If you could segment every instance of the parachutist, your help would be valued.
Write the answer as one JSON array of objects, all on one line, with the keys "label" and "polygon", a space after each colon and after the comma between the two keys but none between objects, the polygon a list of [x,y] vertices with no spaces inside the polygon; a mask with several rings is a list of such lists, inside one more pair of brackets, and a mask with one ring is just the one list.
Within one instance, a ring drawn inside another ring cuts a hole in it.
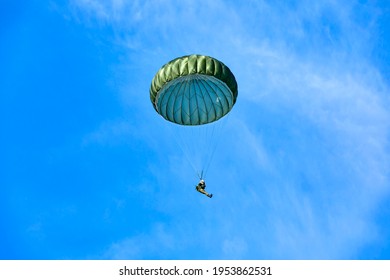
[{"label": "parachutist", "polygon": [[208,194],[205,190],[206,186],[205,182],[202,178],[196,187],[196,190],[201,193],[204,194],[210,198],[214,195],[211,194]]}]

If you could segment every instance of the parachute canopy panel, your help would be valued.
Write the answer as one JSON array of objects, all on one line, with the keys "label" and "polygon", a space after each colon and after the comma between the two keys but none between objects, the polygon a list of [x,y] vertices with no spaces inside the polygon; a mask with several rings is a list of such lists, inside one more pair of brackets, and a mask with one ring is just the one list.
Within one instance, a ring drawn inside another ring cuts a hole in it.
[{"label": "parachute canopy panel", "polygon": [[218,60],[208,56],[198,55],[190,55],[177,58],[164,65],[157,73],[153,79],[150,90],[150,99],[156,111],[167,120],[182,125],[200,125],[213,122],[223,117],[231,110],[235,103],[237,98],[237,83],[234,76],[228,67]]}]

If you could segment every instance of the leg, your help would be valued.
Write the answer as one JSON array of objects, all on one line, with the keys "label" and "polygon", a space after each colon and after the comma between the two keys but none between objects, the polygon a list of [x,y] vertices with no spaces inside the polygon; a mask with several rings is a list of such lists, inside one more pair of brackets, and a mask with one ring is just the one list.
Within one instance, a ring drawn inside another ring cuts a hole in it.
[{"label": "leg", "polygon": [[209,197],[210,199],[212,196],[212,194],[208,194],[203,188],[197,187],[196,190],[201,193]]}]

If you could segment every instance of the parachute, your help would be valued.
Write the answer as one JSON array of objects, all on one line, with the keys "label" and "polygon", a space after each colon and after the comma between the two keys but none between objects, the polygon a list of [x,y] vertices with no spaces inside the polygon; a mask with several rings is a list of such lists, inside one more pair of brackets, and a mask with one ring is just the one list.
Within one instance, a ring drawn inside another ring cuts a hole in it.
[{"label": "parachute", "polygon": [[[156,112],[169,122],[177,124],[183,127],[209,127],[209,124],[216,122],[225,116],[231,111],[237,100],[238,90],[236,79],[230,69],[220,61],[209,56],[193,54],[177,58],[169,62],[161,67],[152,80],[150,90],[150,99]],[[211,128],[213,136],[207,136],[205,142],[212,143],[210,137],[215,137],[214,132],[215,128]],[[198,139],[204,138],[193,134],[190,134]],[[202,151],[210,155],[210,151]],[[203,174],[204,166],[200,168]],[[181,147],[185,146],[189,143],[184,143]],[[196,153],[203,153],[199,149]],[[197,169],[198,177],[204,177],[198,173]],[[190,157],[188,161],[193,161]]]},{"label": "parachute", "polygon": [[234,76],[228,67],[218,60],[208,56],[198,55],[190,55],[177,58],[164,65],[157,73],[153,79],[150,90],[150,99],[156,111],[167,120],[182,125],[202,125],[216,121],[221,118],[229,112],[235,104],[237,97],[237,83]]}]

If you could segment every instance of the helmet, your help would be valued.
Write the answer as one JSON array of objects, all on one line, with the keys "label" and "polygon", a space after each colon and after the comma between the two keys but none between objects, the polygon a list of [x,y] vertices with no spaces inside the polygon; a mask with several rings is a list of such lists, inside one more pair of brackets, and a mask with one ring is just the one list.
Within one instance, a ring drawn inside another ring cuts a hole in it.
[{"label": "helmet", "polygon": [[201,184],[204,184],[205,182],[202,178],[200,181]]}]

